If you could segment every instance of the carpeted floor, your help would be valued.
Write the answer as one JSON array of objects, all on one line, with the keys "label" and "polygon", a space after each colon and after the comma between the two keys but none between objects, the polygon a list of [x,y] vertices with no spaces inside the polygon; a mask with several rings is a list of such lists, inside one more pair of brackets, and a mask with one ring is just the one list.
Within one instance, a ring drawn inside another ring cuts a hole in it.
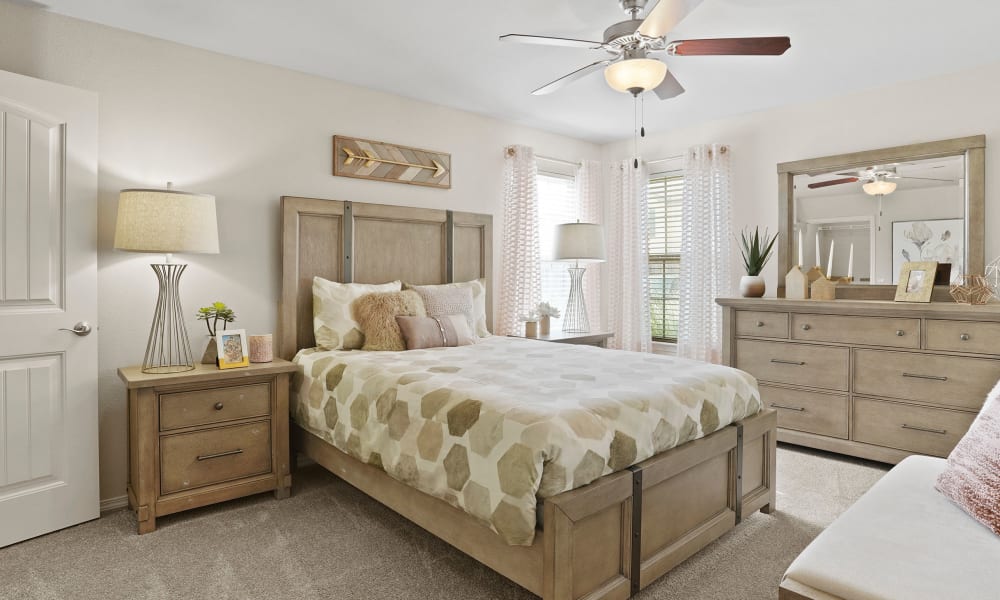
[{"label": "carpeted floor", "polygon": [[[159,519],[156,533],[136,536],[134,518],[126,509],[110,513],[103,518],[0,550],[0,599],[234,599],[253,598],[401,600],[531,599],[535,597],[393,513],[318,467],[312,466],[297,472],[292,498],[278,502],[270,495],[261,495]],[[638,595],[639,599],[739,599],[776,598],[778,581],[786,566],[815,536],[884,474],[887,466],[783,445],[778,452],[778,511],[770,516],[758,513]]]}]

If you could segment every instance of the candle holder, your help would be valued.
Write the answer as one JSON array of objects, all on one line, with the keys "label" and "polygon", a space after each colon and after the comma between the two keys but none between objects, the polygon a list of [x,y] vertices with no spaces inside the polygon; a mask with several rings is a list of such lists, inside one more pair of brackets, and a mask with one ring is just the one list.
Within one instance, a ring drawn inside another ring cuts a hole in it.
[{"label": "candle holder", "polygon": [[836,296],[836,289],[837,283],[828,279],[824,276],[822,276],[818,279],[817,279],[811,284],[810,289],[811,299],[816,300],[835,300]]},{"label": "candle holder", "polygon": [[852,284],[854,280],[855,279],[851,276],[842,276],[837,279],[837,284]]},{"label": "candle holder", "polygon": [[809,281],[806,274],[802,271],[800,266],[795,266],[786,274],[785,281],[785,299],[807,299],[809,296]]}]

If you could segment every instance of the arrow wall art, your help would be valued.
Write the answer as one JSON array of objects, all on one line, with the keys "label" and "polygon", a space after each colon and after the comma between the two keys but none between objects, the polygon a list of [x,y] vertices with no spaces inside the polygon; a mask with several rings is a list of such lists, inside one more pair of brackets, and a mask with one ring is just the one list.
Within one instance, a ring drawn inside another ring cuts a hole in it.
[{"label": "arrow wall art", "polygon": [[451,154],[376,141],[336,135],[333,139],[333,175],[450,189],[451,185]]}]

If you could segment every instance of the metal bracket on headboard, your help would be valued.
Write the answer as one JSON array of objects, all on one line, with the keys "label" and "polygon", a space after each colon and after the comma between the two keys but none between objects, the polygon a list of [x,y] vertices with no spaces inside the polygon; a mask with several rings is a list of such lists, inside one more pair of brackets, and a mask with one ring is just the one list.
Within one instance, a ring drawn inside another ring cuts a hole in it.
[{"label": "metal bracket on headboard", "polygon": [[342,275],[343,283],[352,283],[354,274],[352,261],[353,249],[353,234],[354,224],[352,212],[353,212],[353,203],[349,202],[344,202],[344,216],[342,222],[343,260],[343,266]]},{"label": "metal bracket on headboard", "polygon": [[445,228],[446,236],[446,283],[454,283],[454,218],[453,211],[447,209],[446,214],[446,224]]}]

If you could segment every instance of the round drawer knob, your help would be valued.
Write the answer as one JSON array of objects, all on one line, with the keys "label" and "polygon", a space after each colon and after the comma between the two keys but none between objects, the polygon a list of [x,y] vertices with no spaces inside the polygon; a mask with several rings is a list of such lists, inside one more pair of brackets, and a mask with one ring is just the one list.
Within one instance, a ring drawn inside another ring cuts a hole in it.
[{"label": "round drawer knob", "polygon": [[901,337],[905,335],[905,332],[902,330],[897,330],[896,332],[896,336]]},{"label": "round drawer knob", "polygon": [[807,331],[811,329],[811,325],[807,324],[803,324],[801,327],[802,330]]},{"label": "round drawer knob", "polygon": [[222,402],[218,402],[214,405],[214,409],[217,410],[222,410],[224,406]]},{"label": "round drawer knob", "polygon": [[764,322],[762,321],[756,321],[756,327],[762,327],[764,326]]},{"label": "round drawer knob", "polygon": [[960,340],[964,341],[968,341],[969,340],[971,336],[970,335],[966,333],[962,333],[960,336]]}]

